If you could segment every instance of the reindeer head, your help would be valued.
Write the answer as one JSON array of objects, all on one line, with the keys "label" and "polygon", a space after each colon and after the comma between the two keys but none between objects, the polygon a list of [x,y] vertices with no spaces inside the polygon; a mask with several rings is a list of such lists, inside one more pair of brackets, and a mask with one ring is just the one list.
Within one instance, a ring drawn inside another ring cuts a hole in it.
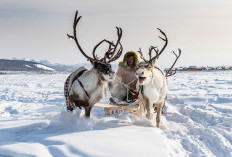
[{"label": "reindeer head", "polygon": [[103,81],[109,81],[113,79],[114,77],[115,72],[113,71],[111,65],[107,63],[95,62],[93,63],[93,67],[101,77],[99,78]]},{"label": "reindeer head", "polygon": [[[120,42],[122,35],[122,29],[118,27],[115,28],[117,28],[117,32],[118,38],[116,44],[110,41],[105,39],[101,41],[93,48],[92,55],[94,57],[89,57],[83,50],[81,47],[77,38],[76,31],[76,27],[78,23],[82,16],[78,17],[78,12],[77,10],[74,18],[73,29],[73,36],[67,34],[69,38],[75,40],[77,46],[81,53],[86,57],[88,61],[90,61],[93,66],[93,67],[95,70],[99,75],[102,81],[108,81],[109,79],[113,79],[114,73],[114,72],[111,67],[110,62],[112,62],[116,60],[121,56],[123,49],[123,48]],[[96,53],[96,49],[103,43],[107,43],[109,46],[108,50],[105,53],[104,57],[101,58],[97,57]]]},{"label": "reindeer head", "polygon": [[141,62],[138,67],[138,69],[135,74],[138,79],[139,83],[139,85],[145,85],[149,84],[152,78],[153,69],[152,65],[142,62]]},{"label": "reindeer head", "polygon": [[[150,46],[149,51],[149,60],[146,60],[140,48],[139,50],[140,56],[144,61],[145,62],[140,63],[137,71],[136,72],[136,77],[138,77],[139,83],[139,85],[145,85],[149,84],[153,76],[154,70],[155,62],[159,57],[162,53],[166,47],[168,43],[168,40],[166,35],[163,31],[158,28],[157,28],[161,33],[164,37],[164,38],[159,36],[159,38],[165,42],[165,43],[161,50],[159,51],[158,47]],[[177,61],[181,54],[181,50],[179,49],[178,48],[179,52],[179,55],[178,55],[173,51],[176,57],[176,59],[172,66],[171,67],[168,71],[165,77],[172,76],[168,73],[171,72],[176,62]],[[156,54],[153,58],[152,55],[152,51],[155,51]]]}]

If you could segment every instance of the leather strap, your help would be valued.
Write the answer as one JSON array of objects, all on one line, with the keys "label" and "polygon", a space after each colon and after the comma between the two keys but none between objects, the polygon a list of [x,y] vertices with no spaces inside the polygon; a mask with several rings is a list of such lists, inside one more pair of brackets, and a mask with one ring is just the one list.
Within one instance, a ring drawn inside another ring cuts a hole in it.
[{"label": "leather strap", "polygon": [[89,98],[90,98],[89,94],[88,94],[83,85],[81,81],[78,79],[86,70],[83,70],[81,71],[76,75],[72,81],[72,85],[74,82],[75,81],[77,80],[84,91],[88,97]]}]

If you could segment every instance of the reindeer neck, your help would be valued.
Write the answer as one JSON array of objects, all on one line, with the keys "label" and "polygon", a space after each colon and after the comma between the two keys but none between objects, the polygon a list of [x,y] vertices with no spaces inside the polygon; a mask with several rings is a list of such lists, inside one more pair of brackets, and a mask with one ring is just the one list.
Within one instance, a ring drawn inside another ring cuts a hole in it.
[{"label": "reindeer neck", "polygon": [[[97,71],[97,70],[93,68],[87,71],[83,74],[84,77],[82,78],[86,78],[82,81],[85,82],[86,86],[90,87],[88,88],[92,87],[92,89],[94,89],[98,87],[99,85],[103,85],[104,82],[106,82],[101,80],[101,76]],[[89,90],[91,90],[90,88]]]}]

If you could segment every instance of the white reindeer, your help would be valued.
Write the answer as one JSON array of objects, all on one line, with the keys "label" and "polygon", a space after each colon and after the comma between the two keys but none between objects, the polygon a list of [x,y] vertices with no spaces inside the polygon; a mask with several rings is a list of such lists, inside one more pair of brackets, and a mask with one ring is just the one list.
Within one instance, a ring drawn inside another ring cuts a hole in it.
[{"label": "white reindeer", "polygon": [[[141,49],[139,49],[138,53],[139,51],[141,58],[146,62],[141,64],[141,62],[138,69],[136,72],[136,77],[138,77],[137,88],[139,88],[139,98],[142,99],[145,104],[145,108],[147,112],[146,115],[147,118],[150,119],[152,118],[151,109],[149,108],[154,107],[155,107],[157,112],[156,121],[156,125],[159,129],[160,125],[160,119],[162,108],[164,104],[167,97],[167,92],[168,88],[167,77],[173,75],[177,71],[174,71],[174,73],[170,73],[173,71],[172,69],[177,61],[181,54],[181,50],[179,48],[179,55],[177,55],[174,51],[172,52],[176,55],[176,59],[175,61],[171,67],[167,72],[165,75],[164,71],[159,68],[155,66],[155,62],[159,57],[168,44],[168,40],[165,33],[159,29],[158,29],[164,36],[164,38],[160,37],[165,43],[163,47],[160,51],[155,47],[151,46],[149,49],[149,55],[150,59],[146,60],[143,55]],[[152,58],[152,50],[156,51],[156,55]]]},{"label": "white reindeer", "polygon": [[[67,36],[75,41],[78,48],[83,55],[91,62],[93,67],[89,69],[85,67],[80,67],[70,75],[66,81],[65,85],[65,89],[64,91],[67,105],[67,109],[71,111],[77,107],[82,108],[80,107],[85,107],[85,116],[90,118],[90,113],[93,106],[102,98],[105,85],[108,81],[113,79],[114,73],[111,67],[110,62],[114,61],[120,57],[123,49],[120,41],[122,34],[122,29],[117,27],[117,33],[118,37],[116,45],[114,43],[104,39],[95,46],[92,53],[93,58],[89,57],[83,50],[80,45],[77,39],[76,32],[76,27],[81,17],[77,17],[78,15],[78,11],[76,11],[73,26],[73,36],[69,35]],[[104,42],[109,44],[109,48],[102,59],[98,58],[95,53],[97,48]],[[117,53],[116,51],[117,48]]]}]

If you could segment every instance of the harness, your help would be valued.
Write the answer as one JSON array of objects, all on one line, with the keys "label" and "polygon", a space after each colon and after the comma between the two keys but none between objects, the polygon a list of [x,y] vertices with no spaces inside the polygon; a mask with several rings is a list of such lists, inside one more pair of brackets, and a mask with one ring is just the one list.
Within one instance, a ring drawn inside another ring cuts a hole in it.
[{"label": "harness", "polygon": [[77,80],[84,91],[88,97],[89,98],[90,98],[89,94],[88,94],[83,85],[81,81],[78,79],[86,70],[83,70],[81,71],[76,75],[72,81],[71,86],[74,82],[75,81]]},{"label": "harness", "polygon": [[[73,111],[73,108],[70,104],[68,99],[69,95],[69,91],[68,87],[70,79],[70,78],[72,74],[70,75],[69,76],[66,81],[65,84],[64,92],[66,101],[67,110],[69,111]],[[88,70],[83,70],[79,72],[73,79],[71,83],[71,85],[77,80],[82,88],[85,92],[88,97],[89,98],[90,98],[89,95],[85,89],[82,83],[78,78],[86,71]]]}]

